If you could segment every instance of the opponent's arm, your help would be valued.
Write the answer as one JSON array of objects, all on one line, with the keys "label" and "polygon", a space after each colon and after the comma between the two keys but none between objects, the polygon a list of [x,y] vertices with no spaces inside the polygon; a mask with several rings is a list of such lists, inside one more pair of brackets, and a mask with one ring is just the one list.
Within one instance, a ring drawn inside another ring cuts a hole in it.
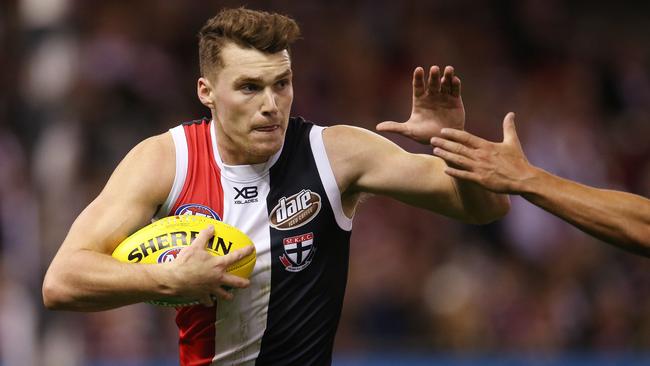
[{"label": "opponent's arm", "polygon": [[639,254],[650,257],[650,200],[643,197],[625,192],[595,188],[588,186],[556,176],[538,168],[532,167],[532,175],[527,181],[522,183],[518,193],[528,201],[548,211],[590,234],[602,240]]},{"label": "opponent's arm", "polygon": [[43,299],[47,308],[56,309],[91,311],[102,310],[167,296],[179,296],[199,299],[207,305],[212,304],[211,293],[228,299],[231,295],[219,288],[221,282],[237,288],[245,286],[249,281],[225,273],[226,266],[246,253],[238,253],[224,260],[210,255],[202,250],[212,233],[207,230],[201,233],[192,246],[182,251],[177,261],[158,265],[137,265],[119,262],[110,255],[119,242],[133,232],[149,223],[158,206],[165,200],[173,182],[175,154],[171,137],[168,133],[144,141],[134,148],[117,167],[102,192],[77,218],[47,271],[43,285]]},{"label": "opponent's arm", "polygon": [[449,168],[445,171],[452,176],[475,183],[495,192],[518,194],[534,204],[552,213],[597,238],[638,254],[650,256],[650,199],[624,192],[594,188],[556,176],[530,164],[526,158],[516,133],[513,113],[508,113],[503,122],[504,140],[500,143],[492,143],[463,131],[451,129],[442,131],[443,139],[434,139],[434,153],[451,163],[455,164],[458,168]]}]

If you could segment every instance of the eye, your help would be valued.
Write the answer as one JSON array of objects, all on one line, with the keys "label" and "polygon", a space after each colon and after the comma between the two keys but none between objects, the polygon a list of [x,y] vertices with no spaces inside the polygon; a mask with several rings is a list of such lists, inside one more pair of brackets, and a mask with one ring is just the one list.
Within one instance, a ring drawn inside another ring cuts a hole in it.
[{"label": "eye", "polygon": [[283,89],[290,85],[290,80],[288,79],[283,79],[276,82],[276,87],[280,89]]},{"label": "eye", "polygon": [[243,84],[240,88],[241,91],[247,94],[255,93],[256,92],[262,89],[261,88],[261,87],[255,84],[249,83],[245,84]]}]

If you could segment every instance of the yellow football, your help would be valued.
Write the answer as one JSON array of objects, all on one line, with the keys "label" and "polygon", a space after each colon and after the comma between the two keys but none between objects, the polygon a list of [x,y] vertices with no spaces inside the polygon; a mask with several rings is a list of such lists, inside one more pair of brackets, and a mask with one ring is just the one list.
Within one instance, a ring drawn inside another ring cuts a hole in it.
[{"label": "yellow football", "polygon": [[[189,246],[200,231],[212,224],[215,229],[215,236],[208,241],[205,249],[211,254],[217,256],[223,256],[235,250],[253,244],[250,238],[238,229],[232,226],[217,220],[201,216],[189,215],[179,215],[166,217],[150,224],[137,231],[122,241],[115,249],[111,255],[122,262],[151,264],[169,262],[175,259],[184,246]],[[249,278],[255,265],[257,253],[253,252],[227,268],[229,273],[245,278]],[[180,307],[198,304],[197,300],[177,298],[167,298],[148,302],[156,305]]]}]

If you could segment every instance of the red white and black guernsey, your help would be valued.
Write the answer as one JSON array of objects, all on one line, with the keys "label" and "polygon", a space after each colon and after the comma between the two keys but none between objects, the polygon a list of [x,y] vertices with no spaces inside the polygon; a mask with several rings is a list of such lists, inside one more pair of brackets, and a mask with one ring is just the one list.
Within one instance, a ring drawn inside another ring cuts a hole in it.
[{"label": "red white and black guernsey", "polygon": [[256,246],[257,262],[248,288],[235,290],[234,301],[218,301],[215,307],[194,306],[177,309],[176,321],[179,328],[180,364],[184,366],[218,365],[327,365],[331,363],[333,343],[340,316],[347,278],[350,232],[353,221],[342,212],[340,194],[324,146],[322,136],[323,128],[299,118],[290,118],[283,147],[264,164],[230,166],[222,163],[216,144],[214,123],[207,119],[188,122],[171,129],[176,151],[176,173],[172,189],[166,201],[159,211],[159,216],[184,214],[203,215],[221,220],[240,229],[251,237]]}]

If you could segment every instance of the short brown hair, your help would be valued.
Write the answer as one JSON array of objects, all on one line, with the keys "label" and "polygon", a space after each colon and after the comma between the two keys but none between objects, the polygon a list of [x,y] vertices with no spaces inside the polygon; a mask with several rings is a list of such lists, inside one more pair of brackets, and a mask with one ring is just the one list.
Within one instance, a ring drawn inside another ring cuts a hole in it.
[{"label": "short brown hair", "polygon": [[289,46],[300,37],[300,28],[294,20],[286,16],[278,14],[252,10],[241,7],[236,9],[223,9],[215,16],[207,21],[199,33],[199,60],[201,76],[205,76],[210,72],[223,65],[223,61],[220,55],[220,51],[229,40],[242,47],[249,48],[254,48],[266,53],[275,53],[285,49],[289,50]]}]

